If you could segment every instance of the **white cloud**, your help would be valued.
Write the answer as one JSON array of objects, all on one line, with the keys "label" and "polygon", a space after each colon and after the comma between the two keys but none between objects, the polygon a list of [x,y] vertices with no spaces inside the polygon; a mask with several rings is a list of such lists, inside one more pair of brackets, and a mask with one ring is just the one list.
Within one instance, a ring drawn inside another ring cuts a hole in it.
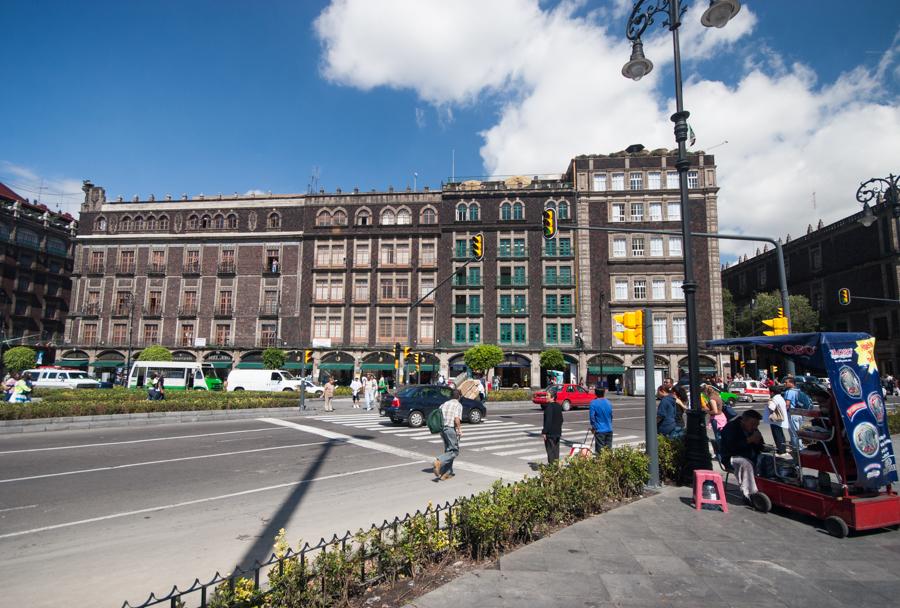
[{"label": "white cloud", "polygon": [[421,129],[425,128],[427,125],[425,109],[418,107],[414,108],[415,116],[415,121],[418,128]]},{"label": "white cloud", "polygon": [[40,202],[48,206],[51,210],[67,212],[77,217],[84,195],[81,190],[82,184],[81,180],[71,178],[55,176],[43,176],[35,169],[17,164],[7,160],[0,160],[0,181],[23,197],[35,202]]},{"label": "white cloud", "polygon": [[[584,3],[564,2],[553,9],[543,9],[537,0],[459,0],[449,3],[442,0],[334,0],[315,23],[323,45],[323,75],[332,81],[366,90],[378,86],[412,90],[441,115],[476,102],[488,101],[498,106],[498,121],[484,131],[481,152],[486,174],[559,173],[574,154],[617,151],[635,142],[651,147],[674,147],[670,115],[674,110],[670,70],[661,69],[672,63],[670,34],[655,24],[645,35],[645,51],[658,68],[636,84],[619,73],[631,50],[623,34],[628,2],[621,0],[580,18],[577,13]],[[819,83],[815,71],[802,64],[786,65],[778,52],[757,42],[734,86],[696,76],[706,62],[751,36],[760,23],[748,6],[722,30],[701,27],[698,8],[685,14],[681,36],[686,68],[685,105],[698,138],[697,149],[729,141],[715,150],[718,169],[720,230],[778,236],[802,234],[808,224],[833,221],[858,209],[853,193],[861,180],[890,173],[900,155],[900,105],[881,96],[884,79],[896,78],[900,44],[896,38],[875,69],[856,68],[830,83]],[[755,244],[722,242],[725,255],[756,250]]]}]

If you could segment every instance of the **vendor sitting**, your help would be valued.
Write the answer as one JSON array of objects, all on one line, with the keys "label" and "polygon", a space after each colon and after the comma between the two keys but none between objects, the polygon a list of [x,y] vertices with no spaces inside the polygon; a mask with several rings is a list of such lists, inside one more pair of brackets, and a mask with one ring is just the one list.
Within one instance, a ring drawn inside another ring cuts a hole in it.
[{"label": "vendor sitting", "polygon": [[764,445],[763,438],[758,429],[762,417],[760,413],[749,409],[740,416],[729,421],[721,431],[720,448],[720,455],[723,466],[732,469],[740,485],[741,491],[745,499],[749,501],[751,496],[758,492],[755,480],[755,470],[754,466]]}]

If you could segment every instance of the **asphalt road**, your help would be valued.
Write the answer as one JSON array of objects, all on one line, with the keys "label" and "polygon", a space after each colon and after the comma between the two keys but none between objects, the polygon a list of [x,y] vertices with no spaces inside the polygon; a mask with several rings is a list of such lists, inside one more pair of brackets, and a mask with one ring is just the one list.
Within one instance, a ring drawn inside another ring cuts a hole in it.
[{"label": "asphalt road", "polygon": [[[540,433],[541,410],[491,406],[486,420],[480,425],[465,425],[455,479],[434,483],[429,461],[442,449],[441,440],[424,429],[398,427],[372,413],[342,408],[330,415],[80,431],[49,432],[0,437],[0,587],[3,591],[2,605],[38,607],[45,606],[119,607],[125,599],[138,604],[152,591],[164,595],[174,583],[181,587],[268,556],[278,529],[286,528],[290,542],[311,541],[361,527],[486,488],[497,478],[516,479],[531,471],[530,462],[546,460]],[[641,442],[643,438],[643,404],[638,398],[617,398],[615,445]],[[587,411],[573,411],[565,414],[565,440],[581,442],[587,429]]]}]

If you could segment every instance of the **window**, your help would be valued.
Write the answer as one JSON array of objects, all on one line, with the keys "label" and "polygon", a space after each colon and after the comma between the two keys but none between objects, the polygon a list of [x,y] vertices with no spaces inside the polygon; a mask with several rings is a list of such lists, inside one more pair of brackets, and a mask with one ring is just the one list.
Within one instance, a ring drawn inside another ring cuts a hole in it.
[{"label": "window", "polygon": [[365,276],[358,276],[354,277],[353,290],[353,301],[358,302],[369,302],[369,277]]},{"label": "window", "polygon": [[[218,230],[223,230],[225,227],[225,218],[222,214],[217,214],[214,218],[213,227]],[[152,221],[152,219],[148,221]],[[154,228],[150,228],[151,230]]]},{"label": "window", "polygon": [[663,256],[663,241],[662,237],[650,237],[650,257],[659,257]]},{"label": "window", "polygon": [[420,214],[420,223],[424,225],[432,225],[437,224],[437,213],[435,209],[431,207],[425,207]]},{"label": "window", "polygon": [[[236,230],[238,227],[238,219],[237,215],[232,213],[227,216],[226,221],[227,228],[230,230]],[[164,215],[160,220],[160,229],[167,229],[168,227],[168,219]],[[163,222],[166,222],[166,226],[167,227],[163,228]]]},{"label": "window", "polygon": [[371,224],[371,212],[367,209],[361,209],[356,213],[355,220],[355,225],[360,226],[367,226]]},{"label": "window", "polygon": [[123,216],[119,222],[119,226],[120,230],[125,232],[133,230],[133,224],[132,219],[128,216]]},{"label": "window", "polygon": [[393,210],[389,209],[382,210],[380,222],[383,225],[396,225],[396,216]]},{"label": "window", "polygon": [[616,300],[623,301],[628,299],[628,279],[622,278],[616,278],[615,283],[614,299]]},{"label": "window", "polygon": [[215,329],[215,344],[222,346],[231,344],[231,324],[216,324]]},{"label": "window", "polygon": [[631,172],[630,175],[630,182],[629,182],[631,190],[641,190],[643,187],[643,178],[642,173],[638,172]]},{"label": "window", "polygon": [[190,272],[199,272],[200,268],[200,254],[199,250],[187,250],[185,258],[185,271]]},{"label": "window", "polygon": [[400,339],[407,340],[406,332],[407,312],[405,309],[388,309],[380,309],[378,313],[377,332],[377,340],[380,342],[393,342]]},{"label": "window", "polygon": [[597,191],[606,191],[606,175],[601,173],[602,174],[594,174],[593,177],[592,190]]},{"label": "window", "polygon": [[267,229],[281,229],[281,218],[279,214],[275,212],[270,213],[267,219]]},{"label": "window", "polygon": [[332,218],[332,224],[335,226],[347,226],[347,215],[345,211],[341,209],[334,211]]},{"label": "window", "polygon": [[615,237],[613,240],[613,258],[623,258],[627,257],[626,246],[627,246],[627,242],[625,237]]},{"label": "window", "polygon": [[[524,206],[521,202],[517,202],[513,204],[513,215],[512,220],[520,220],[524,219]],[[563,219],[560,215],[560,219]]]},{"label": "window", "polygon": [[112,335],[111,340],[114,345],[119,345],[124,344],[127,340],[127,323],[114,323],[112,329]]},{"label": "window", "polygon": [[481,323],[469,323],[468,327],[469,343],[478,344],[481,340],[481,333],[480,335]]},{"label": "window", "polygon": [[321,227],[326,227],[332,225],[332,216],[330,212],[326,210],[321,210],[316,216],[315,225]]},{"label": "window", "polygon": [[671,279],[671,299],[677,299],[685,297],[682,288],[683,281],[679,279]]},{"label": "window", "polygon": [[687,176],[688,188],[694,189],[699,187],[699,172],[695,170],[691,171],[688,171]]},{"label": "window", "polygon": [[143,343],[149,346],[149,345],[157,343],[159,338],[159,325],[155,323],[148,323],[144,325],[143,332]]},{"label": "window", "polygon": [[420,266],[437,266],[437,243],[430,241],[420,241]]},{"label": "window", "polygon": [[625,222],[625,203],[616,203],[612,205],[612,222]]},{"label": "window", "polygon": [[662,203],[655,203],[651,202],[648,206],[649,212],[649,221],[662,221]]},{"label": "window", "polygon": [[686,318],[682,316],[673,317],[672,326],[672,343],[677,344],[686,344]]},{"label": "window", "polygon": [[671,202],[667,204],[667,221],[681,221],[681,206],[679,202]]},{"label": "window", "polygon": [[269,272],[274,273],[279,272],[280,258],[280,248],[266,248],[265,261],[264,269]]},{"label": "window", "polygon": [[571,344],[573,341],[573,328],[572,324],[568,323],[562,323],[559,325],[560,329],[560,343],[567,344]]},{"label": "window", "polygon": [[624,189],[624,173],[612,173],[612,185],[611,190],[619,191]]},{"label": "window", "polygon": [[145,224],[143,216],[137,216],[134,221],[134,229],[137,231],[143,231],[145,228]]},{"label": "window", "polygon": [[434,337],[434,315],[430,312],[420,311],[419,324],[419,333],[418,337],[420,342],[433,343]]},{"label": "window", "polygon": [[345,255],[345,246],[343,241],[322,241],[316,242],[315,257],[315,266],[320,267],[342,267],[346,264]]},{"label": "window", "polygon": [[[424,274],[419,277],[419,298],[423,298],[427,294],[435,288],[435,279],[434,275],[428,274]],[[433,301],[434,294],[431,294],[427,301]]]},{"label": "window", "polygon": [[672,257],[682,257],[682,242],[681,237],[670,236],[669,239],[669,255]]},{"label": "window", "polygon": [[184,291],[182,294],[182,302],[181,304],[182,312],[189,313],[196,313],[198,300],[197,291],[190,290],[192,291]]},{"label": "window", "polygon": [[123,272],[134,272],[135,251],[120,251],[119,256],[119,262],[118,271]]},{"label": "window", "polygon": [[197,215],[190,215],[187,221],[187,226],[188,230],[197,230],[199,226],[199,220]]},{"label": "window", "polygon": [[455,323],[454,326],[454,343],[465,343],[466,339],[466,329],[467,327],[465,323]]},{"label": "window", "polygon": [[547,344],[555,344],[559,343],[559,329],[558,324],[554,323],[548,323],[545,328],[545,340]]},{"label": "window", "polygon": [[93,344],[97,342],[98,336],[98,324],[94,323],[87,323],[82,326],[82,341],[87,344]]},{"label": "window", "polygon": [[409,300],[409,276],[404,276],[388,275],[379,277],[379,301],[384,301]]},{"label": "window", "polygon": [[652,300],[666,300],[666,283],[664,279],[652,279]]},{"label": "window", "polygon": [[515,343],[520,344],[525,344],[527,341],[527,325],[524,323],[514,323],[514,334],[513,338]]},{"label": "window", "polygon": [[500,334],[499,339],[501,344],[508,344],[512,342],[512,323],[500,323]]},{"label": "window", "polygon": [[379,264],[383,266],[406,266],[410,265],[410,248],[409,243],[383,243],[381,245]]},{"label": "window", "polygon": [[613,336],[612,338],[613,344],[618,345],[622,345],[625,343],[614,334],[624,332],[625,328],[621,323],[615,320],[615,315],[614,315],[611,323]]},{"label": "window", "polygon": [[455,218],[457,222],[466,220],[467,205],[461,203],[456,206],[456,214]]},{"label": "window", "polygon": [[360,267],[366,267],[370,265],[370,242],[366,241],[361,242],[357,241],[354,246],[354,265]]},{"label": "window", "polygon": [[355,312],[353,316],[352,325],[351,338],[353,342],[362,343],[366,343],[368,340],[368,320],[366,312]]},{"label": "window", "polygon": [[645,300],[647,295],[647,286],[646,279],[641,278],[639,279],[633,279],[633,298],[636,300]]},{"label": "window", "polygon": [[654,315],[652,320],[653,334],[653,344],[667,344],[667,319],[663,316]]},{"label": "window", "polygon": [[809,248],[810,262],[810,266],[813,271],[821,270],[822,266],[822,258],[821,247],[817,245]]},{"label": "window", "polygon": [[644,237],[632,237],[632,257],[644,257]]},{"label": "window", "polygon": [[231,314],[232,308],[232,292],[229,290],[224,290],[219,292],[218,298],[217,311],[218,314]]},{"label": "window", "polygon": [[643,203],[631,203],[630,208],[632,221],[643,221],[644,213]]},{"label": "window", "polygon": [[192,347],[194,344],[194,324],[181,324],[179,334],[179,345],[183,347]]},{"label": "window", "polygon": [[558,219],[562,220],[566,220],[570,219],[569,206],[568,201],[560,201],[558,208]]},{"label": "window", "polygon": [[479,221],[480,215],[480,210],[479,206],[475,203],[470,203],[468,211],[468,221]]},{"label": "window", "polygon": [[90,261],[89,272],[94,273],[102,273],[104,264],[104,251],[92,251]]},{"label": "window", "polygon": [[203,215],[200,219],[200,228],[203,229],[209,229],[211,225],[211,217],[208,215]]},{"label": "window", "polygon": [[106,231],[107,227],[107,222],[106,218],[101,216],[96,219],[94,227],[95,231],[101,232]]},{"label": "window", "polygon": [[511,220],[512,217],[511,212],[511,207],[510,203],[502,203],[500,206],[500,219],[504,221]]},{"label": "window", "polygon": [[401,208],[397,213],[397,225],[410,225],[412,224],[410,211],[405,208]]},{"label": "window", "polygon": [[147,304],[147,314],[152,315],[158,315],[162,314],[162,309],[163,303],[161,291],[150,291],[148,295]]},{"label": "window", "polygon": [[456,239],[454,243],[454,258],[465,258],[469,257],[469,241],[466,239]]},{"label": "window", "polygon": [[661,173],[658,171],[652,171],[647,173],[647,188],[653,190],[657,190],[661,188]]},{"label": "window", "polygon": [[668,171],[666,174],[666,189],[679,189],[679,175],[677,171]]},{"label": "window", "polygon": [[342,309],[338,308],[321,308],[316,310],[313,316],[313,338],[322,339],[330,339],[340,341],[343,339],[343,330]]},{"label": "window", "polygon": [[764,266],[757,269],[757,281],[759,287],[765,287],[767,278],[766,268]]}]

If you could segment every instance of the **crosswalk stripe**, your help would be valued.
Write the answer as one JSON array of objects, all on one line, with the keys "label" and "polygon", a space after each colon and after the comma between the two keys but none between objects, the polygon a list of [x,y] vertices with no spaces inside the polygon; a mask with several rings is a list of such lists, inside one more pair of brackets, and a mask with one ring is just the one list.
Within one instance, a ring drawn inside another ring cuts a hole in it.
[{"label": "crosswalk stripe", "polygon": [[[481,429],[490,430],[496,428],[508,427],[513,426],[517,426],[521,423],[509,422],[498,422],[489,424],[484,422],[484,426],[480,424],[475,427],[465,427],[471,432]],[[407,434],[429,432],[427,427],[422,427],[418,428],[409,428],[391,429],[382,432],[388,432],[396,434]]]},{"label": "crosswalk stripe", "polygon": [[[476,439],[485,437],[515,433],[524,433],[533,432],[540,429],[536,427],[528,426],[524,426],[520,427],[509,427],[487,431],[463,431],[463,439],[467,438],[474,438]],[[427,439],[430,437],[434,437],[434,435],[428,435],[430,436],[414,437],[412,439],[421,440]],[[443,440],[439,438],[432,441],[434,442],[439,442]]]},{"label": "crosswalk stripe", "polygon": [[471,446],[490,444],[496,444],[507,443],[517,441],[521,441],[525,439],[534,440],[534,437],[529,437],[522,434],[516,434],[514,435],[486,438],[482,438],[475,441],[467,441],[463,438],[462,445],[467,448]]},{"label": "crosswalk stripe", "polygon": [[472,449],[466,451],[480,452],[485,451],[489,451],[497,449],[505,449],[529,445],[534,446],[536,440],[532,439],[524,442],[517,439],[515,442],[503,444],[493,444]]},{"label": "crosswalk stripe", "polygon": [[[494,437],[505,437],[513,435],[524,435],[534,437],[539,436],[539,429],[512,429],[505,431],[498,431],[498,432],[486,435],[476,436],[475,439],[482,439]],[[434,439],[427,441],[430,443],[442,443],[442,439]],[[462,439],[464,443],[469,435],[464,434]]]},{"label": "crosswalk stripe", "polygon": [[533,447],[529,447],[529,448],[513,450],[509,451],[499,452],[494,453],[499,456],[504,456],[520,454],[527,452],[531,452],[535,449]]},{"label": "crosswalk stripe", "polygon": [[546,451],[542,452],[537,452],[523,456],[521,456],[517,457],[522,460],[531,460],[535,458],[542,457],[546,457]]}]

